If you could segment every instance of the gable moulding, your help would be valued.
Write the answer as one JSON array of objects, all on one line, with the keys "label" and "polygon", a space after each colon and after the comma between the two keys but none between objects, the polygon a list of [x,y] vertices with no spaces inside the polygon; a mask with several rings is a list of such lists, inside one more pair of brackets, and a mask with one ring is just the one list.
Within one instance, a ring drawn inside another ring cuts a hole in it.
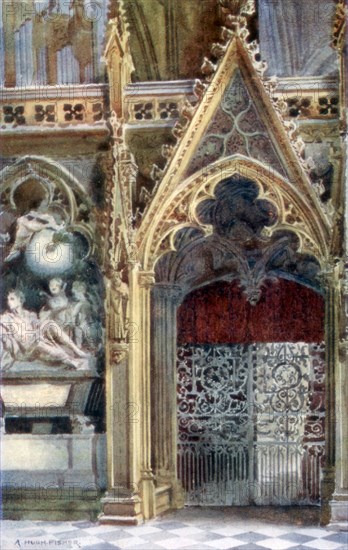
[{"label": "gable moulding", "polygon": [[[259,165],[256,171],[260,172],[260,166],[268,176],[268,183],[283,194],[287,195],[294,207],[301,205],[298,214],[310,230],[308,237],[315,241],[322,261],[326,258],[330,240],[331,228],[330,220],[323,212],[310,182],[292,145],[287,132],[260,79],[240,38],[234,35],[216,73],[193,117],[183,138],[170,162],[154,197],[139,227],[137,239],[141,261],[145,270],[152,269],[156,258],[152,256],[158,244],[168,231],[168,225],[164,230],[164,221],[170,217],[178,190],[184,195],[183,189],[192,182],[192,178],[183,181],[186,169],[220,102],[221,98],[237,69],[241,72],[242,78],[249,92],[258,114],[266,128],[270,139],[287,174],[286,180],[273,170],[264,165]],[[196,179],[208,170],[205,166],[202,170],[193,175]],[[248,158],[248,163],[257,161]],[[175,219],[170,224],[175,226]],[[279,217],[284,217],[285,211]],[[292,226],[293,231],[298,228]],[[190,222],[189,218],[185,221]]]}]

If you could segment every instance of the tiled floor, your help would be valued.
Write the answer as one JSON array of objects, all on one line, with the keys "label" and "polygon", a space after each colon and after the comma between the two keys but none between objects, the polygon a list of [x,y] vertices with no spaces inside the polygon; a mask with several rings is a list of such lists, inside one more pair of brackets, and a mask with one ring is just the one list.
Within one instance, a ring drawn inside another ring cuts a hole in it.
[{"label": "tiled floor", "polygon": [[253,550],[309,550],[313,549],[324,550],[348,550],[348,532],[336,532],[318,526],[311,515],[298,509],[295,513],[280,512],[275,513],[266,509],[229,509],[187,508],[180,511],[166,515],[136,527],[100,525],[86,521],[64,522],[32,521],[3,521],[1,525],[1,550],[34,549],[48,550],[69,549],[109,550],[121,549],[140,550],[144,549],[155,550],[181,550],[188,549],[225,550],[230,549]]}]

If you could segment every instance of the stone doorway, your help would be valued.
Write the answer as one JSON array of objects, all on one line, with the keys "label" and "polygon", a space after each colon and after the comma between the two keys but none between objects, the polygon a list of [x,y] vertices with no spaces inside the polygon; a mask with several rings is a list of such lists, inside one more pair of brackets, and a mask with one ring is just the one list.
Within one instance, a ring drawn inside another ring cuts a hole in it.
[{"label": "stone doorway", "polygon": [[[320,317],[321,298],[313,291],[288,281],[275,282],[263,294],[258,305],[248,307],[236,281],[229,283],[220,281],[191,292],[178,309],[177,382],[178,476],[184,488],[186,503],[190,505],[217,506],[278,505],[320,505],[320,489],[325,450],[325,351],[320,339]],[[267,317],[265,312],[274,306],[275,294],[281,303],[281,293],[288,296],[288,311],[275,311]],[[304,331],[305,311],[311,304],[313,317],[309,330]],[[294,296],[302,302],[302,314],[294,310]],[[218,315],[214,315],[214,303],[218,304]],[[259,343],[249,342],[252,335]],[[305,341],[300,341],[301,330]]]}]

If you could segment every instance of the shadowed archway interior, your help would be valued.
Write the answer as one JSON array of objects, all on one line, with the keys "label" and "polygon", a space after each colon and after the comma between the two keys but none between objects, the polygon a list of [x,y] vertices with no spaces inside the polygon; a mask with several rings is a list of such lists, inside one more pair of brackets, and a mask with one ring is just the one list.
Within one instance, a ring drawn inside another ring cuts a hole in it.
[{"label": "shadowed archway interior", "polygon": [[[212,226],[212,231],[208,236],[196,228],[180,229],[175,236],[176,251],[165,254],[157,263],[156,274],[159,288],[180,288],[181,298],[176,300],[177,313],[176,372],[177,394],[177,475],[184,488],[186,503],[195,505],[300,504],[316,504],[320,499],[319,481],[324,460],[324,385],[325,365],[323,341],[324,337],[324,301],[317,276],[321,266],[315,257],[301,253],[301,239],[292,231],[277,230],[278,211],[274,203],[259,196],[259,186],[250,179],[235,175],[221,181],[215,188],[215,197],[201,201],[197,207],[197,218],[203,227]],[[156,299],[161,291],[154,292],[154,310],[158,304]],[[162,337],[170,339],[170,335],[163,329]],[[160,337],[157,327],[154,340]]]}]

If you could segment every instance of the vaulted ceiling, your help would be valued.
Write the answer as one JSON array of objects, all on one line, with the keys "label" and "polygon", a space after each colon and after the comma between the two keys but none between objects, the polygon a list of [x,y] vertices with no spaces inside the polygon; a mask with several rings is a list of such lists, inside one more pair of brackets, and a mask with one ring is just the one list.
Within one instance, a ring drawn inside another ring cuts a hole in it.
[{"label": "vaulted ceiling", "polygon": [[134,79],[138,81],[184,79],[198,76],[203,57],[207,54],[212,43],[218,39],[219,29],[218,24],[218,3],[214,0],[125,0],[124,5],[131,35],[131,47],[133,59],[135,63],[135,72]]},{"label": "vaulted ceiling", "polygon": [[[200,69],[204,56],[208,54],[212,43],[217,42],[220,34],[221,14],[224,5],[233,6],[237,12],[247,1],[241,0],[124,0],[123,5],[125,10],[131,37],[131,49],[135,67],[134,80],[138,81],[191,79],[200,76]],[[309,76],[335,73],[337,69],[334,52],[330,47],[332,23],[335,10],[335,0],[320,1],[314,0],[257,0],[257,15],[249,21],[252,39],[259,35],[262,58],[269,64],[269,74],[280,76]]]}]

